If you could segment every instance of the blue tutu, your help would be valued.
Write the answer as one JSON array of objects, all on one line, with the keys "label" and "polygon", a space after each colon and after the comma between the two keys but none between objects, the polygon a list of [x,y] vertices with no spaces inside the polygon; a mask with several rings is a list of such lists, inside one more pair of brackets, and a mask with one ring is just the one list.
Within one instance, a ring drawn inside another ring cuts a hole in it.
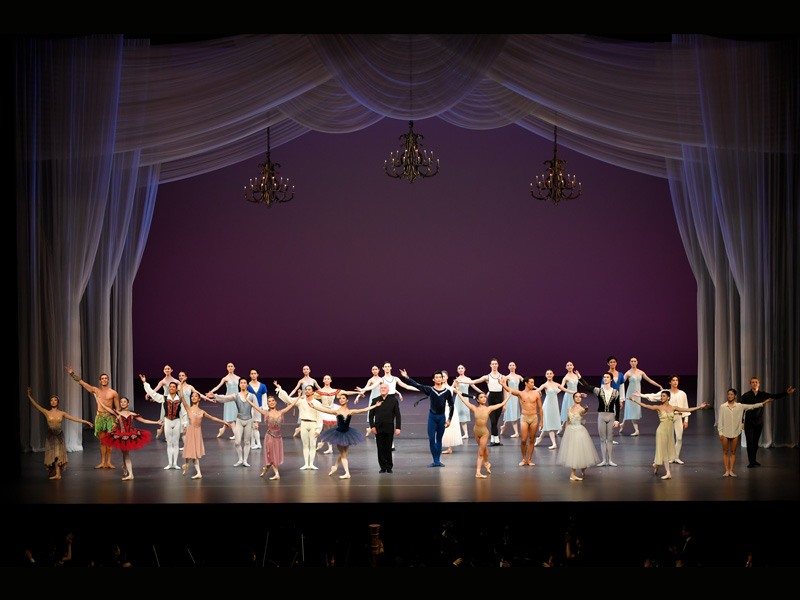
[{"label": "blue tutu", "polygon": [[352,446],[365,441],[365,436],[360,431],[350,428],[351,415],[349,413],[345,419],[341,414],[337,414],[337,427],[322,431],[317,438],[319,442],[324,442],[339,446]]}]

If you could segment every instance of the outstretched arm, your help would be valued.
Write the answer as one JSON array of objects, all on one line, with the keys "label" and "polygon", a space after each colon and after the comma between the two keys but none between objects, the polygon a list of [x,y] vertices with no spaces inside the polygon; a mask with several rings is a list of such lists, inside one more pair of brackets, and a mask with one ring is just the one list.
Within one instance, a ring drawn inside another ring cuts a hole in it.
[{"label": "outstretched arm", "polygon": [[470,409],[470,411],[474,413],[476,409],[471,403],[467,401],[461,393],[460,391],[456,386],[456,392],[461,401]]},{"label": "outstretched arm", "polygon": [[90,393],[99,392],[99,388],[86,383],[78,376],[70,366],[66,366],[66,369],[72,378]]},{"label": "outstretched arm", "polygon": [[370,411],[376,408],[382,404],[384,402],[381,400],[365,408],[353,410],[350,411],[351,414],[358,414]]},{"label": "outstretched arm", "polygon": [[30,387],[28,387],[27,390],[27,395],[31,403],[38,411],[44,415],[46,415],[47,411],[40,406],[32,397],[31,392],[32,391]]}]

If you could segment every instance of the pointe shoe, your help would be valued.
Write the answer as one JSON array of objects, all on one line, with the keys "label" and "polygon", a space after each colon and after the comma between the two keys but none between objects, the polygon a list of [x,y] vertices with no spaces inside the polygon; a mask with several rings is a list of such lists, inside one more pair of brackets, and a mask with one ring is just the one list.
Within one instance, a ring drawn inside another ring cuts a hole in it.
[{"label": "pointe shoe", "polygon": [[734,478],[738,476],[733,472],[731,471],[729,475],[730,477],[734,477]]},{"label": "pointe shoe", "polygon": [[167,470],[169,470],[173,467],[171,466],[173,465],[169,464],[162,469]]},{"label": "pointe shoe", "polygon": [[660,478],[663,480],[671,479],[672,477],[671,473],[663,476]]},{"label": "pointe shoe", "polygon": [[131,475],[127,475],[120,480],[125,481],[131,481],[135,478]]},{"label": "pointe shoe", "polygon": [[319,442],[316,447],[316,451],[318,451],[324,446],[324,442]]},{"label": "pointe shoe", "polygon": [[511,438],[518,438],[519,436],[519,434],[517,433],[510,435]]},{"label": "pointe shoe", "polygon": [[521,461],[518,465],[519,466],[523,466],[527,465],[527,461],[525,460]]},{"label": "pointe shoe", "polygon": [[452,448],[450,448],[441,452],[443,453],[441,454],[451,454],[453,453]]},{"label": "pointe shoe", "polygon": [[332,476],[338,470],[338,466],[334,465],[333,467],[332,465],[330,472],[329,471],[329,476]]},{"label": "pointe shoe", "polygon": [[226,427],[224,426],[222,426],[219,431],[217,436],[215,437],[219,438],[221,437],[226,429]]},{"label": "pointe shoe", "polygon": [[582,481],[583,479],[581,477],[573,476],[571,474],[570,479],[572,481]]},{"label": "pointe shoe", "polygon": [[609,460],[607,463],[608,465],[613,467],[617,467],[618,465],[612,461]]},{"label": "pointe shoe", "polygon": [[261,477],[265,477],[263,476],[267,473],[268,469],[266,466],[265,468],[263,468],[261,473],[260,476]]},{"label": "pointe shoe", "polygon": [[188,465],[188,463],[184,463],[183,467],[182,468],[182,472],[183,476],[185,476],[187,471]]},{"label": "pointe shoe", "polygon": [[488,473],[491,474],[491,465],[489,462],[485,462],[484,465]]},{"label": "pointe shoe", "polygon": [[190,478],[193,480],[197,480],[202,479],[202,475],[198,474],[196,474]]},{"label": "pointe shoe", "polygon": [[310,465],[309,465],[308,469],[313,470],[318,470],[318,467],[312,464]]},{"label": "pointe shoe", "polygon": [[333,450],[332,451],[332,447],[330,447],[322,454],[332,454]]},{"label": "pointe shoe", "polygon": [[551,445],[548,449],[553,450],[558,450],[557,445],[553,444],[555,445]]},{"label": "pointe shoe", "polygon": [[296,428],[294,432],[292,437],[296,437],[300,432],[300,427]]},{"label": "pointe shoe", "polygon": [[232,466],[237,467],[244,465],[243,464],[243,460],[240,460]]},{"label": "pointe shoe", "polygon": [[272,477],[268,478],[271,480],[279,480],[280,478],[280,476],[276,474]]},{"label": "pointe shoe", "polygon": [[681,459],[677,458],[673,461],[676,463],[680,465],[684,465],[685,463]]},{"label": "pointe shoe", "polygon": [[475,477],[478,478],[486,479],[487,477],[487,476],[479,472],[477,472]]},{"label": "pointe shoe", "polygon": [[631,434],[630,433],[629,437],[635,437],[639,436],[639,433],[637,432],[635,432]]},{"label": "pointe shoe", "polygon": [[344,475],[339,476],[340,479],[350,479],[351,477],[349,473],[342,474]]},{"label": "pointe shoe", "polygon": [[608,462],[604,460],[596,465],[599,467],[603,467],[608,465]]},{"label": "pointe shoe", "polygon": [[365,433],[365,437],[369,437],[369,435],[371,432],[371,428],[367,427]]}]

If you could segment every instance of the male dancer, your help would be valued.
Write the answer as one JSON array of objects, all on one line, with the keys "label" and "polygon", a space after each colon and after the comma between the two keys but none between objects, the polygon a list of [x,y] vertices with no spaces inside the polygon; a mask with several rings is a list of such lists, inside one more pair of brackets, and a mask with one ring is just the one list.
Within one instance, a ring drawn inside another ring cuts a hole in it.
[{"label": "male dancer", "polygon": [[[747,411],[745,418],[745,423],[744,427],[748,458],[748,468],[752,468],[762,466],[756,460],[759,441],[763,430],[763,407]],[[740,399],[740,404],[756,404],[764,402],[769,398],[776,400],[786,397],[794,392],[795,388],[791,386],[785,392],[774,394],[766,392],[760,391],[760,380],[756,377],[752,377],[750,381],[751,390],[743,394]]]},{"label": "male dancer", "polygon": [[[455,410],[453,389],[444,386],[442,372],[438,371],[433,374],[434,386],[432,387],[420,384],[408,377],[405,370],[400,370],[402,377],[412,386],[426,394],[430,401],[430,407],[427,427],[430,449],[433,461],[428,467],[444,467],[440,460],[442,448],[442,439],[445,428],[449,427]],[[445,415],[446,407],[449,403],[449,413]],[[414,406],[419,404],[421,399],[416,402]]]},{"label": "male dancer", "polygon": [[593,387],[582,377],[578,371],[574,370],[575,374],[579,377],[579,383],[585,388],[593,392],[599,400],[598,413],[598,431],[601,441],[601,447],[602,461],[596,466],[618,466],[612,461],[613,447],[613,439],[614,429],[618,428],[620,411],[619,392],[611,386],[612,376],[608,371],[603,376],[603,383],[601,387]]},{"label": "male dancer", "polygon": [[236,421],[234,427],[235,444],[238,460],[233,466],[237,467],[241,466],[250,467],[248,461],[251,445],[253,421],[252,414],[252,406],[250,402],[254,403],[257,401],[255,395],[247,391],[248,383],[247,379],[239,378],[239,392],[231,395],[215,395],[212,391],[207,394],[209,399],[216,399],[219,403],[235,402],[237,410]]},{"label": "male dancer", "polygon": [[[505,378],[501,379],[501,386],[509,393],[519,397],[521,410],[521,446],[522,460],[518,466],[536,466],[532,461],[532,454],[534,446],[533,439],[543,423],[541,393],[536,390],[533,377],[523,377],[524,390],[518,391],[507,387]],[[529,446],[528,438],[532,439]]]},{"label": "male dancer", "polygon": [[[65,366],[71,377],[96,398],[97,408],[94,431],[97,438],[101,439],[104,434],[112,431],[116,420],[109,409],[119,411],[120,409],[118,393],[109,387],[109,377],[106,373],[100,375],[100,388],[88,384],[75,374],[71,366]],[[110,461],[112,448],[101,443],[101,463],[95,467],[96,469],[105,468],[115,468]]]},{"label": "male dancer", "polygon": [[[322,427],[322,413],[312,408],[312,405],[323,407],[321,403],[314,399],[314,388],[311,384],[304,387],[304,396],[299,397],[295,406],[297,407],[300,420],[301,437],[301,441],[303,449],[304,464],[299,470],[318,470],[318,467],[314,465],[314,460],[316,453],[316,439],[320,434]],[[289,397],[285,398],[279,394],[279,396],[284,402],[289,403]]]},{"label": "male dancer", "polygon": [[144,375],[140,374],[140,378],[143,383],[146,394],[163,406],[163,426],[167,443],[168,464],[163,470],[175,469],[179,471],[178,460],[181,433],[185,435],[189,421],[183,406],[183,400],[177,389],[177,384],[173,381],[168,384],[168,395],[163,395],[157,392],[148,384]]},{"label": "male dancer", "polygon": [[[499,364],[497,359],[492,359],[490,363],[490,373],[474,380],[464,377],[459,377],[459,381],[462,383],[475,385],[485,381],[488,387],[487,402],[487,406],[492,406],[503,403],[505,399],[505,393],[501,385],[500,380],[502,376],[498,370]],[[489,446],[501,446],[498,427],[498,423],[501,413],[505,413],[505,407],[501,410],[497,410],[490,413],[491,433]]]},{"label": "male dancer", "polygon": [[382,404],[369,412],[369,421],[372,431],[375,436],[380,469],[380,473],[392,473],[393,466],[392,453],[392,443],[395,435],[400,435],[401,429],[401,416],[398,402],[396,396],[389,393],[389,385],[383,382],[380,386],[380,398],[376,398],[376,404],[379,400]]}]

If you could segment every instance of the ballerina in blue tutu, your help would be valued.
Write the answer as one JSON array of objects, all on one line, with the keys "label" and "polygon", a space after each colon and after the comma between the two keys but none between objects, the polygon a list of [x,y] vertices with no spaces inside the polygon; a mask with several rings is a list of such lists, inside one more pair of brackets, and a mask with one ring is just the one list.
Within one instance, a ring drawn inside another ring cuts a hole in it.
[{"label": "ballerina in blue tutu", "polygon": [[348,409],[347,405],[348,401],[347,395],[340,393],[337,397],[340,404],[339,410],[334,410],[313,404],[308,405],[320,412],[335,415],[337,423],[336,427],[322,431],[318,438],[318,442],[327,442],[336,446],[339,454],[329,473],[330,477],[337,472],[340,462],[344,469],[344,474],[339,476],[340,479],[350,479],[350,475],[347,456],[349,447],[365,441],[365,436],[356,429],[350,427],[351,417],[356,414],[364,413],[374,409],[381,405],[382,401],[377,402],[366,408],[353,410]]}]

